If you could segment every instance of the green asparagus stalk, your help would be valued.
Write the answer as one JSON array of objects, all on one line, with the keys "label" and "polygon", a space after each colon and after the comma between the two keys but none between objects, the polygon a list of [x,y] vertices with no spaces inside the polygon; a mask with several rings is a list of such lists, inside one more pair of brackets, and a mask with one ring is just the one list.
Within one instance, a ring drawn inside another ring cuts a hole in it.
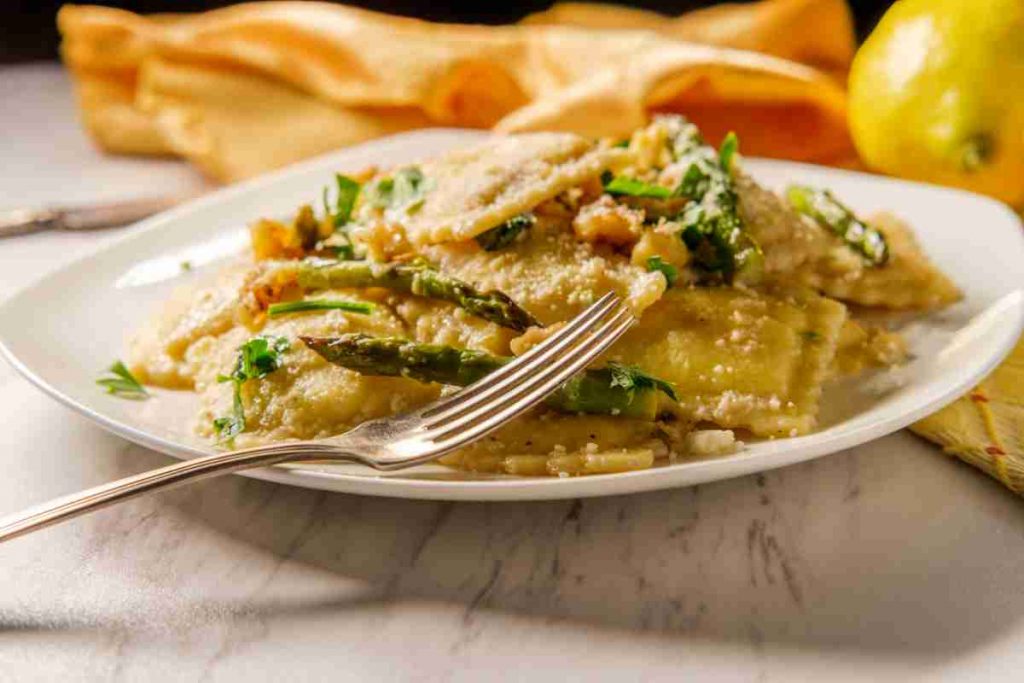
[{"label": "green asparagus stalk", "polygon": [[[326,338],[300,337],[306,345],[329,362],[368,375],[408,377],[419,381],[459,386],[469,385],[503,366],[514,358],[491,355],[484,352],[439,345],[422,344],[396,337],[374,337],[362,334],[347,334],[338,337]],[[673,385],[645,374],[637,368],[611,363],[606,367],[587,370],[573,378],[545,400],[546,405],[561,412],[612,415],[653,420],[657,413],[659,391],[676,400]]]},{"label": "green asparagus stalk", "polygon": [[760,280],[763,270],[763,254],[760,247],[747,230],[739,214],[739,205],[731,171],[738,144],[734,135],[728,136],[719,153],[704,143],[696,127],[686,121],[672,141],[672,152],[676,161],[688,167],[675,193],[692,200],[681,216],[683,225],[682,238],[694,255],[694,263],[706,273],[721,275],[726,280],[752,284]]},{"label": "green asparagus stalk", "polygon": [[855,216],[851,210],[840,202],[829,190],[794,185],[787,188],[786,195],[789,202],[795,210],[814,219],[819,225],[842,238],[847,245],[862,256],[873,266],[882,266],[887,262],[889,254],[887,244],[882,233],[872,228]]},{"label": "green asparagus stalk", "polygon": [[536,221],[536,217],[531,213],[522,213],[499,225],[476,236],[474,240],[486,251],[497,251],[512,244],[522,232],[532,227]]},{"label": "green asparagus stalk", "polygon": [[306,290],[354,287],[381,287],[451,302],[472,314],[499,325],[520,331],[539,324],[537,320],[501,291],[481,292],[469,284],[445,274],[430,266],[417,263],[399,263],[383,264],[360,261],[325,262],[303,261],[298,264],[297,277],[299,285]]}]

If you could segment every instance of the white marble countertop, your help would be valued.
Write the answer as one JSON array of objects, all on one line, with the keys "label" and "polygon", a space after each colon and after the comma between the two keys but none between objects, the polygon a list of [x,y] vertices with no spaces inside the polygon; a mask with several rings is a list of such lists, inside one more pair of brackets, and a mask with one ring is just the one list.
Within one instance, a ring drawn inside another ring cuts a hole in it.
[{"label": "white marble countertop", "polygon": [[[990,480],[905,432],[850,451],[774,472],[694,488],[614,498],[538,503],[456,504],[367,498],[295,489],[234,476],[139,500],[0,546],[0,680],[662,680],[767,681],[1012,680],[1024,665],[1024,504]],[[25,202],[78,201],[200,186],[191,170],[176,162],[107,158],[94,151],[76,126],[68,81],[54,65],[0,69],[1,208]],[[45,396],[0,362],[0,514],[100,482],[163,464],[167,459],[104,432]],[[0,241],[0,295],[117,235],[46,234]]]}]

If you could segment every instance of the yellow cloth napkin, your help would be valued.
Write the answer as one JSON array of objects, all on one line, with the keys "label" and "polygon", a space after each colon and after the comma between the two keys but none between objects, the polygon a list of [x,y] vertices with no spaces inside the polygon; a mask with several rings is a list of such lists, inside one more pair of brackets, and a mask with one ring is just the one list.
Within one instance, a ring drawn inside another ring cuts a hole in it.
[{"label": "yellow cloth napkin", "polygon": [[558,3],[548,10],[530,15],[523,20],[524,24],[564,25],[603,30],[649,30],[677,40],[748,50],[779,57],[808,65],[835,75],[840,81],[844,81],[856,49],[852,17],[845,0],[776,0],[742,5],[726,3],[671,18],[655,12],[616,5],[596,3]]},{"label": "yellow cloth napkin", "polygon": [[945,408],[912,426],[912,431],[942,446],[947,453],[954,455],[992,476],[1016,493],[1024,495],[1024,396],[1020,393],[1024,382],[1024,341],[1018,343],[1005,362],[972,391]]},{"label": "yellow cloth napkin", "polygon": [[429,126],[466,126],[512,132],[545,129],[570,130],[593,136],[620,136],[641,125],[655,111],[687,113],[715,143],[731,129],[739,133],[745,153],[825,163],[849,163],[855,158],[845,125],[845,91],[834,75],[843,73],[853,55],[853,30],[845,0],[764,0],[756,4],[722,7],[672,19],[651,13],[599,5],[560,4],[517,25],[496,27],[436,24],[326,3],[278,2],[243,4],[200,14],[141,16],[112,8],[65,5],[58,14],[63,56],[74,77],[84,123],[101,148],[131,154],[168,154],[184,156],[217,180],[234,181],[325,151],[394,132]]}]

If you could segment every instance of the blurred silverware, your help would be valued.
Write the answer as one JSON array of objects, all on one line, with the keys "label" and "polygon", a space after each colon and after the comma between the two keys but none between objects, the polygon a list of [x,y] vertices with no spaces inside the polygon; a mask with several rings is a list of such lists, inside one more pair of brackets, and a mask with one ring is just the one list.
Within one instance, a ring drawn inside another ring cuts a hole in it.
[{"label": "blurred silverware", "polygon": [[167,196],[126,200],[99,204],[67,207],[33,208],[18,208],[0,211],[0,237],[23,235],[46,230],[86,231],[127,225],[169,208],[185,200],[182,196]]}]

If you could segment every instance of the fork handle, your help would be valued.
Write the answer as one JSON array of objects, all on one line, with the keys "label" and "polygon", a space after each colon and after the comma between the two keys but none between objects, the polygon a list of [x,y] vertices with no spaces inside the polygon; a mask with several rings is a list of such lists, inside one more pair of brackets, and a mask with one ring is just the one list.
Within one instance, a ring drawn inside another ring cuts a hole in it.
[{"label": "fork handle", "polygon": [[[180,462],[103,484],[72,495],[59,498],[10,516],[0,519],[0,543],[20,536],[144,494],[170,488],[204,478],[277,464],[318,460],[324,460],[324,449],[311,444],[299,442],[285,447],[280,444],[214,454]],[[345,461],[347,456],[331,453],[330,461]],[[350,460],[361,460],[353,454]]]}]

